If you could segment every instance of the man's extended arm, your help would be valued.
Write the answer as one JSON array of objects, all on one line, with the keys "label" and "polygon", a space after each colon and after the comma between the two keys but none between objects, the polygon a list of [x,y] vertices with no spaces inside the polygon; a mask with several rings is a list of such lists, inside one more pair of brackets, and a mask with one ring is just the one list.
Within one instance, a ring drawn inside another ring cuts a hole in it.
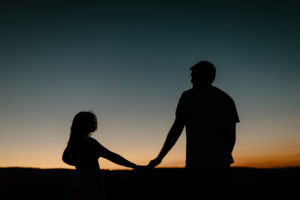
[{"label": "man's extended arm", "polygon": [[185,123],[184,119],[177,117],[176,118],[168,134],[164,144],[158,156],[148,164],[148,167],[153,168],[159,164],[160,164],[162,160],[174,145],[178,139],[182,132],[184,127]]}]

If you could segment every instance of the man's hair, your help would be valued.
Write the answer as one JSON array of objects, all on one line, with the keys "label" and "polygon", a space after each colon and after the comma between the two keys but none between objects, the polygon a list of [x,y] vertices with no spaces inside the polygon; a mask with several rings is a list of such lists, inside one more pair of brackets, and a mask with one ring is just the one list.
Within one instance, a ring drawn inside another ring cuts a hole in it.
[{"label": "man's hair", "polygon": [[198,80],[199,81],[211,84],[215,79],[216,74],[216,70],[215,66],[211,63],[207,61],[201,61],[191,67],[190,69],[196,76]]}]

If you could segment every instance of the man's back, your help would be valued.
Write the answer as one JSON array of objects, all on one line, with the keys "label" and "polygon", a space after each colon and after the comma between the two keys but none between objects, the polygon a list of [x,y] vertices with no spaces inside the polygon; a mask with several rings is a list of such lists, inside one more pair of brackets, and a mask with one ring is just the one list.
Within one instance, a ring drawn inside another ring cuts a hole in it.
[{"label": "man's back", "polygon": [[234,102],[229,95],[217,88],[212,86],[205,86],[203,87],[195,88],[185,91],[180,98],[176,112],[176,117],[185,119],[187,138],[186,165],[187,168],[222,167],[233,162],[231,151],[230,143],[234,138],[236,136],[231,134],[230,129],[235,123],[239,121]]}]

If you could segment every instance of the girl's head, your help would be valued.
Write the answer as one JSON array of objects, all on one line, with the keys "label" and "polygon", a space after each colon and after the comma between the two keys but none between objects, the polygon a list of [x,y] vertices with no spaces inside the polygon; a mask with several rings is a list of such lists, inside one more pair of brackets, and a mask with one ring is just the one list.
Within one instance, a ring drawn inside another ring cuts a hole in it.
[{"label": "girl's head", "polygon": [[71,137],[81,138],[84,137],[89,137],[91,133],[96,131],[97,129],[97,119],[95,114],[91,112],[82,111],[78,113],[77,113],[73,119],[72,125],[71,128]]}]

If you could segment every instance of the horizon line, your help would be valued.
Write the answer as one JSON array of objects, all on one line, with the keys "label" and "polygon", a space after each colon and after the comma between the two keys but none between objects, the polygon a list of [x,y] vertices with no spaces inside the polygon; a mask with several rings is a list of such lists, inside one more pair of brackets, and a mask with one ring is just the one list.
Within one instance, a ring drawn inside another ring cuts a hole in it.
[{"label": "horizon line", "polygon": [[[26,169],[43,170],[69,170],[74,171],[77,169],[67,168],[47,168],[31,167],[13,166],[9,166],[5,167],[0,167],[0,169]],[[241,166],[233,166],[230,168],[234,169],[235,168],[244,169],[256,169],[260,170],[269,169],[287,169],[296,168],[300,168],[300,164],[299,166],[293,166],[275,167],[265,167]],[[102,169],[99,170],[103,171],[136,171],[133,169],[111,169],[106,168]],[[187,169],[184,167],[157,167],[151,170],[169,169]]]}]

